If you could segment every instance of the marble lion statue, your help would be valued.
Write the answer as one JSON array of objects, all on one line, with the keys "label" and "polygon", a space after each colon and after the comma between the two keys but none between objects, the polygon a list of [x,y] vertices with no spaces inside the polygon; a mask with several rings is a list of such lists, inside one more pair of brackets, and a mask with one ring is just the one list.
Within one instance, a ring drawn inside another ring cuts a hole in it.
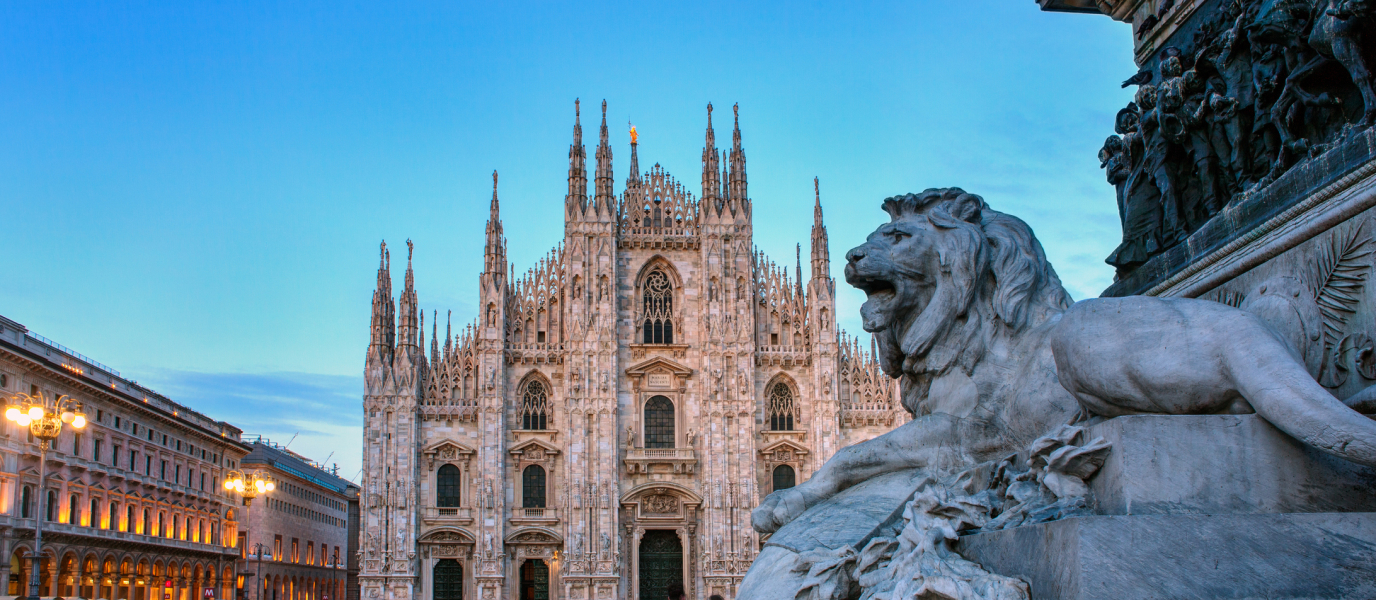
[{"label": "marble lion statue", "polygon": [[1315,448],[1363,465],[1376,465],[1376,423],[1333,397],[1313,379],[1319,324],[1312,294],[1305,294],[1296,280],[1285,278],[1252,294],[1241,309],[1199,299],[1135,297],[1071,300],[1030,228],[1021,219],[990,209],[981,197],[953,187],[885,199],[882,207],[892,219],[847,253],[846,281],[868,294],[861,311],[864,329],[876,335],[883,371],[901,380],[903,406],[916,418],[883,436],[842,449],[802,485],[769,494],[751,516],[759,532],[773,532],[825,499],[868,479],[900,470],[956,468],[1011,455],[1059,426],[1073,421],[1133,414],[1256,413],[1281,430]]}]

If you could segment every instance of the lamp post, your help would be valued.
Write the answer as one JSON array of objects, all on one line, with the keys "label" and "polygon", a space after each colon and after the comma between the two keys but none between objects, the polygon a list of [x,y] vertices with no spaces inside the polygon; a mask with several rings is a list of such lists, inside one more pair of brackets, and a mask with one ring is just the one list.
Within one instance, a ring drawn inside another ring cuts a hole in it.
[{"label": "lamp post", "polygon": [[264,585],[261,579],[261,565],[264,548],[264,544],[260,542],[255,544],[255,560],[256,564],[255,583],[258,592],[257,595],[258,600],[262,600]]},{"label": "lamp post", "polygon": [[[225,490],[243,497],[243,506],[251,508],[251,501],[258,496],[269,493],[275,490],[275,483],[267,476],[255,471],[247,473],[235,470],[227,472],[223,486]],[[259,541],[255,547],[257,554],[256,567],[257,571],[255,584],[258,588],[258,598],[261,600],[263,589],[261,578],[261,568],[263,544]],[[244,522],[252,522],[246,515]]]},{"label": "lamp post", "polygon": [[59,436],[65,423],[78,430],[85,428],[86,418],[80,403],[66,395],[52,397],[41,394],[33,395],[20,393],[12,396],[4,414],[6,419],[29,429],[29,433],[39,440],[40,469],[37,512],[35,516],[35,540],[31,563],[29,598],[35,600],[40,596],[39,592],[42,544],[42,522],[45,517],[46,479],[46,455],[49,444]]}]

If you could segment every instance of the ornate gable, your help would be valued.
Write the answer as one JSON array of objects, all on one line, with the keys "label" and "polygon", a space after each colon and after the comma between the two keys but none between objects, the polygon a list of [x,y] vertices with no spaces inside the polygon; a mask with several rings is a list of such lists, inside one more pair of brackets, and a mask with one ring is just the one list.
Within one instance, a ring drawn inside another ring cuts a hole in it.
[{"label": "ornate gable", "polygon": [[625,373],[631,380],[635,389],[658,389],[683,391],[686,387],[687,379],[693,374],[693,370],[671,359],[660,356],[655,356],[626,369]]},{"label": "ornate gable", "polygon": [[765,463],[767,470],[778,464],[798,464],[810,453],[806,447],[787,439],[783,439],[762,448],[757,452]]},{"label": "ornate gable", "polygon": [[536,438],[532,438],[513,446],[509,451],[517,461],[544,462],[561,453],[558,447],[546,441]]},{"label": "ornate gable", "polygon": [[469,461],[475,453],[475,451],[457,442],[447,439],[443,439],[429,445],[422,449],[422,454],[426,460],[428,470],[433,470],[438,462],[461,462],[466,466]]}]

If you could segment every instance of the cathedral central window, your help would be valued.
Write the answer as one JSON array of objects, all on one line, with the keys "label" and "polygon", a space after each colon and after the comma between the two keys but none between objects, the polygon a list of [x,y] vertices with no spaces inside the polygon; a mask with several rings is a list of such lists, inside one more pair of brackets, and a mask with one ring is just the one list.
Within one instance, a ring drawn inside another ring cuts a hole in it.
[{"label": "cathedral central window", "polygon": [[525,391],[522,397],[519,417],[523,430],[547,430],[547,412],[548,404],[545,386],[539,380],[533,380],[527,383]]},{"label": "cathedral central window", "polygon": [[771,431],[794,431],[794,422],[797,409],[791,390],[785,383],[780,382],[773,385],[770,391],[767,407]]},{"label": "cathedral central window", "polygon": [[643,329],[643,344],[673,344],[674,328],[672,319],[673,311],[673,288],[667,276],[661,271],[656,270],[647,277],[644,284],[643,307],[644,316]]}]

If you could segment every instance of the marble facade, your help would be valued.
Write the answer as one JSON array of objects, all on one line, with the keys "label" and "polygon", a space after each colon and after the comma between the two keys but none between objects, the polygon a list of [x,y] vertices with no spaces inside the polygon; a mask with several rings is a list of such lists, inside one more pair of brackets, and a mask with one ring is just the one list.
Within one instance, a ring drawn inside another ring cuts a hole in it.
[{"label": "marble facade", "polygon": [[737,114],[729,152],[717,150],[709,110],[698,198],[657,164],[641,172],[633,128],[626,186],[615,194],[604,102],[591,199],[580,122],[575,122],[564,211],[565,239],[520,278],[508,263],[495,177],[480,290],[480,314],[473,324],[440,332],[433,313],[428,349],[409,256],[403,290],[394,298],[385,243],[373,302],[371,343],[367,353],[360,583],[364,600],[538,597],[581,599],[639,598],[677,578],[695,599],[719,592],[732,598],[762,542],[750,525],[750,511],[766,493],[804,481],[839,448],[882,434],[908,419],[897,399],[897,385],[880,372],[871,350],[836,327],[834,286],[819,192],[815,195],[808,282],[803,280],[801,249],[793,273],[764,256],[753,245],[753,211]]}]

